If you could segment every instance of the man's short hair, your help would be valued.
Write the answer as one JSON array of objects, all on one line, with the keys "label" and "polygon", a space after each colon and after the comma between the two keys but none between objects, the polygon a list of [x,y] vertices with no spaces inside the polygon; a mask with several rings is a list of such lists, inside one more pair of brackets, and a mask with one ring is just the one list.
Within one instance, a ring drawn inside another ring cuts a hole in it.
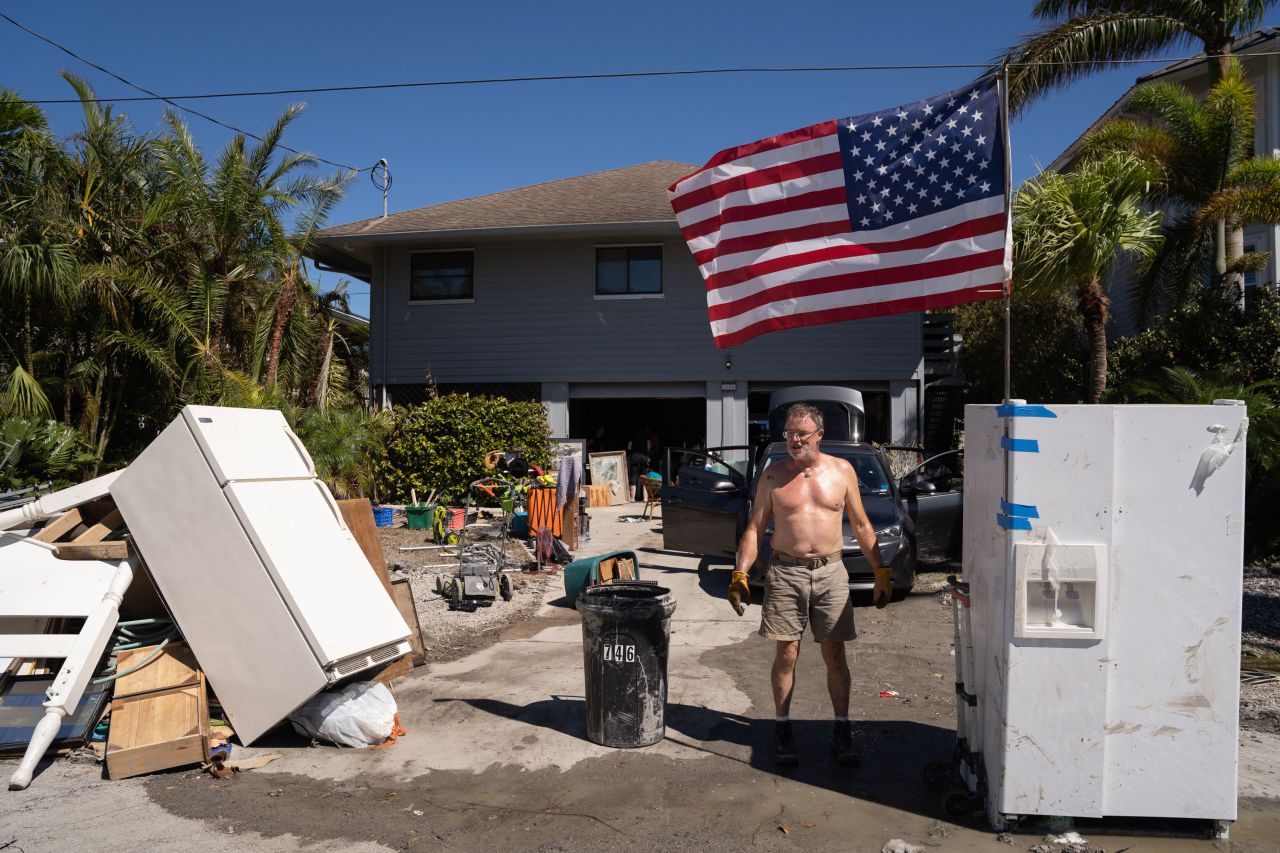
[{"label": "man's short hair", "polygon": [[800,419],[807,417],[813,421],[817,430],[824,430],[824,422],[822,412],[815,406],[811,404],[803,402],[792,404],[788,409],[786,415],[786,422],[794,418]]}]

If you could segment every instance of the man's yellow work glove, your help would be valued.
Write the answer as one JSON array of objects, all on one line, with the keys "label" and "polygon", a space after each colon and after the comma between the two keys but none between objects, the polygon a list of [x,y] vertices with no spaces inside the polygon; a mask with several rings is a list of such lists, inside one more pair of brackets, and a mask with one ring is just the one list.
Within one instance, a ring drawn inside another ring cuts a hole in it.
[{"label": "man's yellow work glove", "polygon": [[732,574],[728,592],[728,599],[731,605],[739,616],[743,615],[746,608],[751,602],[751,591],[749,586],[747,573],[735,570]]},{"label": "man's yellow work glove", "polygon": [[876,608],[884,608],[890,601],[892,594],[892,571],[888,567],[874,570],[875,580],[873,594],[873,602]]}]

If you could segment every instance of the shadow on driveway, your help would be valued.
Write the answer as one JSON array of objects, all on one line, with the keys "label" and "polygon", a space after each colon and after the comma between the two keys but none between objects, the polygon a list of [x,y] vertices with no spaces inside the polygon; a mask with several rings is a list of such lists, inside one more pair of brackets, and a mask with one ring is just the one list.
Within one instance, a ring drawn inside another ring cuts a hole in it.
[{"label": "shadow on driveway", "polygon": [[[862,755],[862,767],[841,767],[829,757],[830,720],[792,720],[802,764],[793,768],[777,768],[772,759],[772,720],[752,718],[699,706],[668,702],[666,710],[667,741],[746,765],[755,770],[783,777],[866,801],[929,817],[948,819],[940,806],[939,793],[925,786],[922,776],[925,764],[950,754],[954,744],[954,730],[922,723],[902,720],[854,721],[854,739]],[[496,716],[544,728],[586,741],[586,706],[583,697],[556,696],[521,706],[494,699],[436,698],[436,702],[461,702]]]}]

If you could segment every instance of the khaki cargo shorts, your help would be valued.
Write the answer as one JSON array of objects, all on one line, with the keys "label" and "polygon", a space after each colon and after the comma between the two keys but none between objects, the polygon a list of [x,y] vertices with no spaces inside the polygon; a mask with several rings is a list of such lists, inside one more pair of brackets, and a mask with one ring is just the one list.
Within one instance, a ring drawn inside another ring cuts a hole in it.
[{"label": "khaki cargo shorts", "polygon": [[773,640],[792,641],[801,639],[807,625],[811,626],[814,641],[851,642],[856,636],[847,571],[839,554],[803,560],[774,552],[765,577],[765,588],[760,635]]}]

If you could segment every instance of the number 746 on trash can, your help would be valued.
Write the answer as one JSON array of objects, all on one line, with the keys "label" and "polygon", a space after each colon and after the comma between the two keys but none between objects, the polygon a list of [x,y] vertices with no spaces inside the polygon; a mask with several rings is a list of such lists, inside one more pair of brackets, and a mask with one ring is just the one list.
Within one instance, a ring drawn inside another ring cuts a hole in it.
[{"label": "number 746 on trash can", "polygon": [[625,662],[631,663],[636,661],[636,655],[635,646],[628,644],[607,644],[603,646],[603,658],[606,662],[610,661]]}]

